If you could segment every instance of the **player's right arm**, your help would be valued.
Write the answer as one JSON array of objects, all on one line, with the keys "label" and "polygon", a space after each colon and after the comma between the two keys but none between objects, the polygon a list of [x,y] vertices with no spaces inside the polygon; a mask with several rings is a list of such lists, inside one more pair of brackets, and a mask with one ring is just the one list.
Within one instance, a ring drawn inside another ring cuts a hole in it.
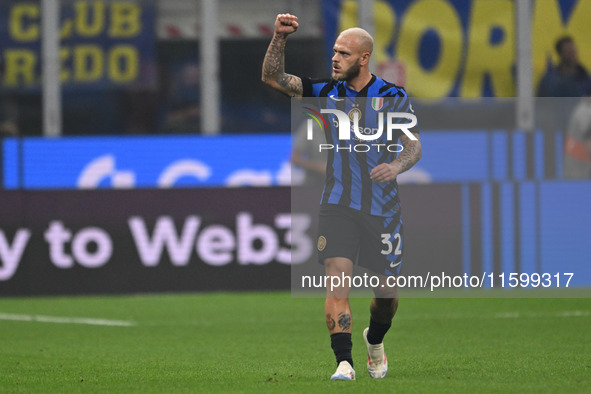
[{"label": "player's right arm", "polygon": [[274,26],[275,29],[273,38],[268,48],[263,62],[262,73],[262,81],[273,88],[291,97],[302,97],[303,91],[303,87],[301,78],[284,72],[284,57],[285,47],[288,35],[294,33],[299,27],[296,16],[289,14],[278,14]]}]

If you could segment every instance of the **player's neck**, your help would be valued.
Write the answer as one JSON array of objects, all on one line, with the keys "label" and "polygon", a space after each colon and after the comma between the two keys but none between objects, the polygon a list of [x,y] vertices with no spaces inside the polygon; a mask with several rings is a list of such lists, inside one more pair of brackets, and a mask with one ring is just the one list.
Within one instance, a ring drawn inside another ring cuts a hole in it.
[{"label": "player's neck", "polygon": [[356,77],[349,81],[346,81],[347,87],[357,92],[361,91],[370,81],[372,77],[372,74],[368,71],[370,70],[362,70]]}]

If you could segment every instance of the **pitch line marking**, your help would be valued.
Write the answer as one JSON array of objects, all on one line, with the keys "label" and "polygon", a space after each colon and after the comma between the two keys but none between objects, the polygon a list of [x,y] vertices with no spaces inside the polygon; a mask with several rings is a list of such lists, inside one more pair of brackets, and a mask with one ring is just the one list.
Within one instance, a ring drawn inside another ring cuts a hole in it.
[{"label": "pitch line marking", "polygon": [[551,313],[538,313],[514,312],[498,313],[493,316],[496,318],[534,318],[557,317],[586,317],[591,316],[591,311],[571,310],[573,311],[566,311]]},{"label": "pitch line marking", "polygon": [[9,321],[17,321],[38,322],[45,323],[68,324],[77,324],[101,326],[110,326],[129,327],[137,325],[132,321],[90,318],[78,317],[63,317],[40,315],[16,314],[0,313],[0,320]]},{"label": "pitch line marking", "polygon": [[530,312],[500,312],[487,315],[482,315],[476,316],[468,314],[454,313],[443,315],[424,315],[398,316],[394,319],[403,320],[412,320],[451,319],[516,319],[525,318],[529,319],[546,318],[562,318],[591,317],[591,311],[583,310],[567,310],[548,313],[540,312],[542,313]]}]

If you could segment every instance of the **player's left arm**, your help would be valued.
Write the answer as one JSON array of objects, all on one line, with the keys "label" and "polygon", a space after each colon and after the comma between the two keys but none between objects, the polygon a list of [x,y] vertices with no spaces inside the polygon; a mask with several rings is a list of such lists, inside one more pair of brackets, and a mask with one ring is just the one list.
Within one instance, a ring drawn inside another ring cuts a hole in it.
[{"label": "player's left arm", "polygon": [[422,156],[422,148],[418,132],[411,132],[416,139],[416,140],[410,139],[404,132],[399,139],[400,143],[403,147],[403,149],[395,160],[390,163],[383,163],[373,168],[370,173],[370,177],[374,182],[381,183],[394,180],[400,174],[408,170],[418,162]]}]

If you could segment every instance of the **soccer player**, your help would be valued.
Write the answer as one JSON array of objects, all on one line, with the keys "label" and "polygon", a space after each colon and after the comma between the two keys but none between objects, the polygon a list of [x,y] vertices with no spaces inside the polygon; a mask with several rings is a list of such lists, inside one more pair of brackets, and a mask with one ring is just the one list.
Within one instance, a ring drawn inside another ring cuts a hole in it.
[{"label": "soccer player", "polygon": [[[325,183],[320,210],[318,247],[320,260],[324,265],[327,276],[352,277],[355,262],[373,272],[380,280],[380,286],[374,288],[374,297],[371,302],[369,327],[362,332],[368,351],[368,372],[372,378],[384,378],[388,369],[383,339],[390,327],[398,305],[398,289],[387,281],[389,276],[399,275],[402,259],[403,233],[396,179],[397,175],[411,168],[421,158],[421,145],[418,133],[413,130],[411,136],[401,133],[398,140],[403,149],[398,155],[383,150],[379,152],[374,149],[364,153],[350,152],[345,149],[329,151]],[[271,87],[291,97],[325,97],[342,101],[346,98],[361,97],[381,97],[393,103],[390,109],[396,112],[412,112],[410,101],[404,89],[373,75],[369,70],[369,62],[373,47],[373,38],[364,29],[354,28],[342,31],[335,41],[331,80],[314,80],[287,74],[284,69],[284,54],[287,37],[298,30],[298,18],[290,14],[281,14],[276,17],[273,37],[263,61],[262,80]],[[343,286],[333,289],[326,288],[325,316],[338,369],[332,376],[331,380],[355,380],[351,350],[352,317],[349,302],[350,286],[344,281]],[[342,144],[338,139],[335,126],[326,131],[327,143],[335,145]],[[360,141],[349,139],[348,144],[355,144]],[[381,143],[392,143],[381,139]]]}]

